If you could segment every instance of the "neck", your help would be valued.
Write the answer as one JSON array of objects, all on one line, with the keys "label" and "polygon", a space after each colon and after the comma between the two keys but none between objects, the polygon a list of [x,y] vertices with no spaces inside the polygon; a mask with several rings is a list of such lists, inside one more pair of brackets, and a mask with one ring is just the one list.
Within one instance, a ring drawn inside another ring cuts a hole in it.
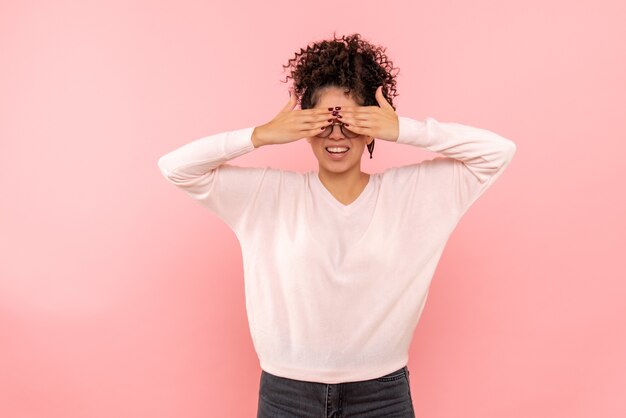
[{"label": "neck", "polygon": [[358,196],[368,184],[370,175],[360,171],[360,167],[356,166],[354,169],[339,173],[331,172],[320,167],[319,172],[319,176],[320,180],[329,191],[339,199],[349,201]]}]

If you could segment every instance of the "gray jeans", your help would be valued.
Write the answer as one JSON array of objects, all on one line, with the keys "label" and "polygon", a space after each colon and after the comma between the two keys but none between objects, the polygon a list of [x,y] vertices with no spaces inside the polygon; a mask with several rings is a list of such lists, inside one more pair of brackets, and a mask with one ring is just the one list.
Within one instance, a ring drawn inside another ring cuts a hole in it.
[{"label": "gray jeans", "polygon": [[346,418],[350,417],[369,418],[415,418],[410,389],[409,371],[407,365],[400,369],[383,376],[369,380],[330,384],[297,380],[277,376],[261,370],[257,418]]}]

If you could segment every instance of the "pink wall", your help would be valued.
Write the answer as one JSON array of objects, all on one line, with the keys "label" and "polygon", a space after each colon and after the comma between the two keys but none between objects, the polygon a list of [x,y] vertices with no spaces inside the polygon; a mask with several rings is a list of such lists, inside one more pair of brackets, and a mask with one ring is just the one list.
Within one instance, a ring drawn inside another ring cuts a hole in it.
[{"label": "pink wall", "polygon": [[[626,312],[624,158],[626,147],[626,7],[624,1],[426,2],[315,2],[297,11],[295,2],[161,2],[118,1],[5,2],[0,7],[0,190],[0,417],[83,418],[254,417],[260,371],[249,334],[245,311],[240,247],[232,231],[160,176],[157,157],[184,143],[212,133],[266,123],[288,100],[282,67],[306,43],[354,31],[383,46],[400,72],[398,81],[397,113],[415,118],[434,117],[490,129],[516,142],[517,155],[501,179],[466,215],[450,238],[431,287],[428,302],[416,331],[409,364],[415,409],[419,417],[626,417]],[[282,146],[262,148],[237,160],[240,165],[270,166],[301,171],[318,167],[307,143],[303,140]],[[369,173],[435,156],[380,140],[373,161],[363,157],[363,170]]]}]

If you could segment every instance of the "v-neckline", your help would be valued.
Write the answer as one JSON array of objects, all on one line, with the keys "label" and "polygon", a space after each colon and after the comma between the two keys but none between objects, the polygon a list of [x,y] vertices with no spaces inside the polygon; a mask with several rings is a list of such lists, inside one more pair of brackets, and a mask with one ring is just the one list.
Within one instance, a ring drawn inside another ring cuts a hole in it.
[{"label": "v-neckline", "polygon": [[341,210],[345,212],[349,212],[353,210],[361,204],[365,200],[367,196],[370,192],[373,186],[372,174],[369,174],[368,182],[357,198],[350,203],[346,205],[339,201],[324,185],[319,177],[319,172],[314,172],[313,176],[315,180],[322,190],[322,193],[331,204]]}]

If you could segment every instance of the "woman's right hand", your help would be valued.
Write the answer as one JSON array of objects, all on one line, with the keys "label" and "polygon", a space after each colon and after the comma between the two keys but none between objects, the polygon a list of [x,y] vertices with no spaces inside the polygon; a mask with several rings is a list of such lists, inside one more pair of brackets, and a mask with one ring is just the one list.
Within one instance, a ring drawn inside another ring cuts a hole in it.
[{"label": "woman's right hand", "polygon": [[315,109],[293,110],[297,103],[296,97],[292,90],[290,90],[290,98],[286,106],[269,122],[263,125],[256,127],[253,131],[252,140],[256,148],[261,145],[282,144],[292,142],[302,138],[314,136],[321,132],[321,128],[329,125],[336,116],[333,116],[333,110],[328,110],[328,108]]}]

